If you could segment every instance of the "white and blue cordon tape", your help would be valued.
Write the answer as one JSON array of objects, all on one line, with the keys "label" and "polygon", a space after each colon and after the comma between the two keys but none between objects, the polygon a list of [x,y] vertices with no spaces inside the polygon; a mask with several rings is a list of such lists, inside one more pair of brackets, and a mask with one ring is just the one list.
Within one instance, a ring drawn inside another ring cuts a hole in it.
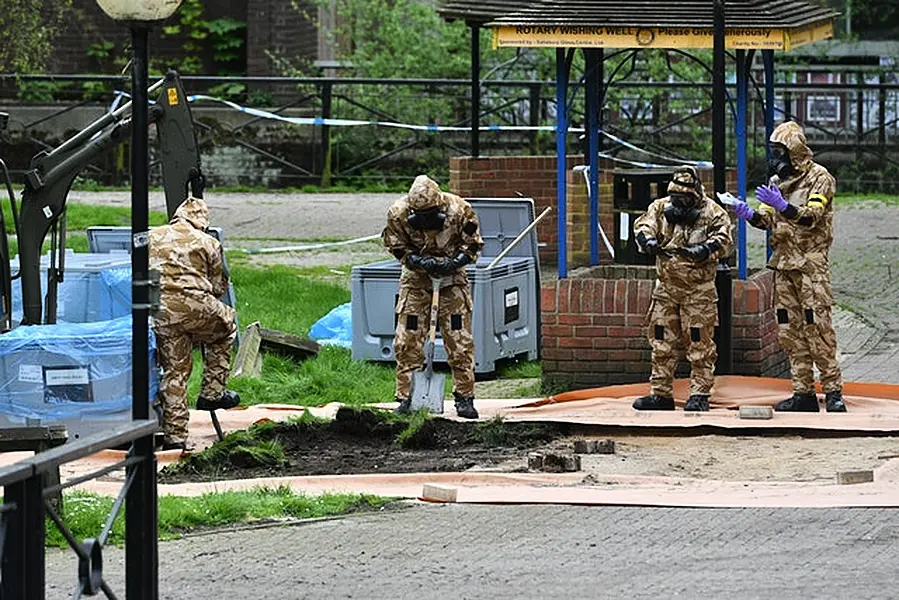
[{"label": "white and blue cordon tape", "polygon": [[[211,96],[198,94],[187,96],[188,102],[213,102],[225,105],[234,110],[251,116],[298,125],[329,126],[341,127],[356,126],[376,126],[428,132],[468,132],[472,127],[460,126],[419,125],[382,121],[343,119],[312,117],[286,117],[269,111],[243,106],[227,100]],[[712,168],[712,163],[708,161],[692,161],[662,155],[639,147],[607,131],[600,130],[601,134],[612,141],[633,151],[674,164],[686,164],[702,168]],[[557,131],[555,126],[537,126],[487,125],[479,127],[480,131],[490,132],[495,131]],[[670,168],[671,165],[662,165],[654,163],[623,159],[604,152],[599,152],[600,157],[624,164],[644,168]],[[122,97],[127,97],[128,93],[118,92],[113,107],[117,106]],[[585,133],[585,128],[568,128],[569,133]]]}]

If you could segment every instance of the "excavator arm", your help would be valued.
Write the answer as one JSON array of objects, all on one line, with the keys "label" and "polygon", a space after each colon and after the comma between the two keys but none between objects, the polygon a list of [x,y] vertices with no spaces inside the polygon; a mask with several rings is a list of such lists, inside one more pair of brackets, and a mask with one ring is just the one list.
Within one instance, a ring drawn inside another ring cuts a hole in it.
[{"label": "excavator arm", "polygon": [[[36,154],[25,176],[25,185],[16,227],[18,237],[23,309],[23,324],[55,323],[55,291],[64,273],[66,200],[74,179],[96,158],[130,137],[131,126],[129,103],[99,119],[52,151]],[[151,87],[150,91],[161,90],[157,101],[149,110],[149,121],[157,126],[167,211],[170,218],[184,200],[190,187],[193,194],[201,197],[204,180],[201,168],[198,147],[189,106],[178,74],[171,70],[163,80]],[[47,311],[43,311],[40,271],[41,250],[47,234],[53,231],[52,245],[58,256],[54,253],[48,278]],[[8,264],[8,253],[3,263]]]}]

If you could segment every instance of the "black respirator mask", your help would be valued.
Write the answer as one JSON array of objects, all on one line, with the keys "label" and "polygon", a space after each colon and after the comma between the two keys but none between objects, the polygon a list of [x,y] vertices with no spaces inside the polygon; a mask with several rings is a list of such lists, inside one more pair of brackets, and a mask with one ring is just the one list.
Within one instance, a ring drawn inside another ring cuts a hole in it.
[{"label": "black respirator mask", "polygon": [[432,231],[438,231],[443,229],[445,221],[446,214],[440,210],[440,207],[436,206],[427,210],[419,211],[414,211],[408,215],[407,222],[412,229],[423,231],[427,230]]},{"label": "black respirator mask", "polygon": [[700,213],[697,203],[696,197],[692,194],[674,192],[669,195],[670,203],[664,210],[664,214],[667,220],[672,223],[678,225],[692,225],[697,219]]},{"label": "black respirator mask", "polygon": [[769,148],[770,154],[767,163],[769,177],[776,175],[782,180],[785,180],[796,172],[791,162],[789,151],[783,144],[777,143],[770,143]]}]

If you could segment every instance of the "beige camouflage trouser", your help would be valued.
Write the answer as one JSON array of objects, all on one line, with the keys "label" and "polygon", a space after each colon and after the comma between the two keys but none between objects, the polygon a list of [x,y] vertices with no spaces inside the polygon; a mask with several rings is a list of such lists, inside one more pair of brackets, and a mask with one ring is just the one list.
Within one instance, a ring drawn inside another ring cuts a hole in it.
[{"label": "beige camouflage trouser", "polygon": [[836,337],[832,322],[832,309],[833,299],[828,273],[807,274],[797,270],[776,270],[775,275],[775,304],[780,345],[790,358],[793,390],[797,393],[814,392],[814,365],[818,368],[824,392],[838,391],[842,389],[842,375],[836,356]]},{"label": "beige camouflage trouser", "polygon": [[157,341],[158,362],[163,371],[159,392],[159,399],[163,412],[163,432],[167,443],[187,442],[189,415],[187,400],[187,383],[193,367],[193,348],[200,344],[203,361],[203,376],[200,396],[211,401],[218,401],[225,390],[229,374],[231,351],[236,334],[236,326],[233,309],[216,300],[217,305],[205,307],[177,323],[154,327]]},{"label": "beige camouflage trouser", "polygon": [[709,291],[697,292],[684,297],[680,304],[666,294],[656,295],[651,302],[647,317],[647,336],[652,349],[651,394],[673,398],[673,385],[679,350],[685,347],[687,360],[691,363],[691,395],[710,395],[714,382],[714,374],[717,352],[714,340],[714,329],[717,324],[717,295],[714,287]]},{"label": "beige camouflage trouser", "polygon": [[[454,393],[463,396],[474,396],[474,343],[471,328],[472,302],[468,286],[450,285],[441,289],[438,316],[438,325],[447,353],[449,365],[452,371]],[[421,368],[424,361],[424,344],[429,330],[432,289],[401,287],[396,309],[397,322],[394,349],[396,361],[396,398],[409,398],[412,376],[413,372]]]}]

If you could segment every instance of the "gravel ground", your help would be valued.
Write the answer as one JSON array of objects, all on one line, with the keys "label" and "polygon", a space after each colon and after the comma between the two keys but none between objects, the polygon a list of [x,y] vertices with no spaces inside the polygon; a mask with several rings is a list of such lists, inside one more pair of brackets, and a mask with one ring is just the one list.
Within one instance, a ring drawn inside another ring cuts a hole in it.
[{"label": "gravel ground", "polygon": [[[387,210],[399,194],[285,194],[263,193],[217,193],[210,191],[205,195],[211,211],[212,224],[223,227],[226,238],[226,246],[237,246],[236,240],[314,240],[324,238],[351,239],[380,233],[384,226]],[[72,192],[68,201],[130,207],[130,192]],[[166,211],[163,192],[152,192],[149,197],[151,210]],[[239,247],[246,247],[242,242]]]}]

